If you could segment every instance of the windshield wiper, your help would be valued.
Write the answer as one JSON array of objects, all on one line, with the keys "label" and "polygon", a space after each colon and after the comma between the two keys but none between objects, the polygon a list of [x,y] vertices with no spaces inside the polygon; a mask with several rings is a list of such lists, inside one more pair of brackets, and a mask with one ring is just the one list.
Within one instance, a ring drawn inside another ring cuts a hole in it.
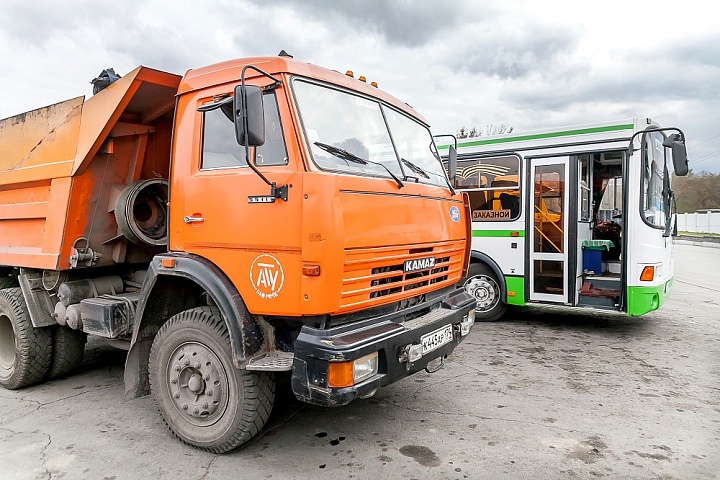
[{"label": "windshield wiper", "polygon": [[355,163],[363,165],[371,164],[383,167],[396,183],[399,189],[404,186],[403,182],[386,166],[384,164],[364,159],[344,149],[320,142],[314,142],[314,145],[339,158]]},{"label": "windshield wiper", "polygon": [[416,173],[422,176],[427,179],[430,179],[430,177],[426,171],[420,167],[413,163],[403,158],[401,158],[402,163],[415,173]]},{"label": "windshield wiper", "polygon": [[[450,189],[453,195],[456,193],[447,178],[434,172],[428,171],[409,161],[403,158],[401,158],[402,163],[408,167],[411,170],[429,180],[431,175],[438,177],[443,177],[445,181]],[[414,177],[409,177],[406,175],[404,179],[411,178],[416,178]]]}]

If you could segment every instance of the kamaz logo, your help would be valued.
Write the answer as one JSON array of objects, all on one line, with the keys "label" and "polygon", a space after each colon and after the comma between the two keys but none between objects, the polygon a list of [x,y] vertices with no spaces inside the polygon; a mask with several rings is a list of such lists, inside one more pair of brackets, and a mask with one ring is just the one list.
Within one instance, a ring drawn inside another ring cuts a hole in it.
[{"label": "kamaz logo", "polygon": [[405,273],[433,268],[435,265],[435,260],[434,256],[429,258],[406,260],[404,263],[403,269]]}]

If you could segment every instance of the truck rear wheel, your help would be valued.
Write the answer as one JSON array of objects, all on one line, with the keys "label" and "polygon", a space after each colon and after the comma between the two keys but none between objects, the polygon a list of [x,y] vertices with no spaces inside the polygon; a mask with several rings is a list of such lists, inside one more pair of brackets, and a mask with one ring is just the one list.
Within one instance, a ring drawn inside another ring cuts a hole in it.
[{"label": "truck rear wheel", "polygon": [[476,321],[494,321],[499,319],[504,315],[507,310],[507,305],[503,302],[501,289],[497,277],[490,267],[483,263],[472,263],[469,268],[467,276],[463,286],[466,292],[476,299],[477,303],[475,317]]},{"label": "truck rear wheel", "polygon": [[18,286],[18,282],[16,278],[8,276],[2,276],[4,277],[0,277],[0,289],[10,288],[12,287],[16,287]]},{"label": "truck rear wheel", "polygon": [[21,289],[17,288],[8,288],[0,290],[0,385],[8,389],[18,389],[29,386],[42,381],[48,372],[50,366],[52,351],[52,343],[51,330],[47,328],[37,328],[33,327]]},{"label": "truck rear wheel", "polygon": [[54,379],[63,377],[71,373],[82,361],[84,354],[84,350],[88,335],[78,330],[74,330],[68,327],[59,325],[54,330],[52,334],[52,360],[48,375],[48,379]]},{"label": "truck rear wheel", "polygon": [[151,390],[157,406],[167,426],[183,442],[213,453],[223,453],[237,448],[255,436],[268,420],[274,399],[274,383],[272,374],[264,372],[254,372],[236,369],[233,364],[229,333],[218,310],[213,307],[198,307],[177,314],[162,326],[154,340],[150,355],[149,370]]}]

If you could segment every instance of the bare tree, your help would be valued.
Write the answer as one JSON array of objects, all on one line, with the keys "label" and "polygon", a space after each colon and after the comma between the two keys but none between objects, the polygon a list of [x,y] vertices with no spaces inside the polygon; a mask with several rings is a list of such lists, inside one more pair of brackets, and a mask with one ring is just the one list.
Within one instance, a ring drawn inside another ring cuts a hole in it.
[{"label": "bare tree", "polygon": [[482,132],[475,126],[468,130],[464,125],[458,131],[456,135],[457,139],[473,138],[473,137],[497,135],[502,134],[511,133],[515,129],[502,122],[502,124],[496,125],[491,124],[486,126]]}]

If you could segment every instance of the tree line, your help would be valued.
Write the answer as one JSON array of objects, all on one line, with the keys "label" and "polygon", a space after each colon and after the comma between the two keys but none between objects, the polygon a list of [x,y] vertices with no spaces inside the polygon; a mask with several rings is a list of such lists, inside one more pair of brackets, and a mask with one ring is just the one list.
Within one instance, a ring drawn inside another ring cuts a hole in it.
[{"label": "tree line", "polygon": [[716,174],[704,171],[699,173],[694,173],[691,169],[687,176],[679,177],[673,175],[672,184],[672,188],[676,196],[677,208],[677,213],[691,213],[701,209],[720,208],[720,173]]},{"label": "tree line", "polygon": [[459,139],[470,138],[482,136],[489,136],[510,133],[514,130],[514,127],[502,123],[498,125],[491,124],[486,126],[483,131],[474,126],[468,130],[464,125],[457,131],[456,136]]}]

